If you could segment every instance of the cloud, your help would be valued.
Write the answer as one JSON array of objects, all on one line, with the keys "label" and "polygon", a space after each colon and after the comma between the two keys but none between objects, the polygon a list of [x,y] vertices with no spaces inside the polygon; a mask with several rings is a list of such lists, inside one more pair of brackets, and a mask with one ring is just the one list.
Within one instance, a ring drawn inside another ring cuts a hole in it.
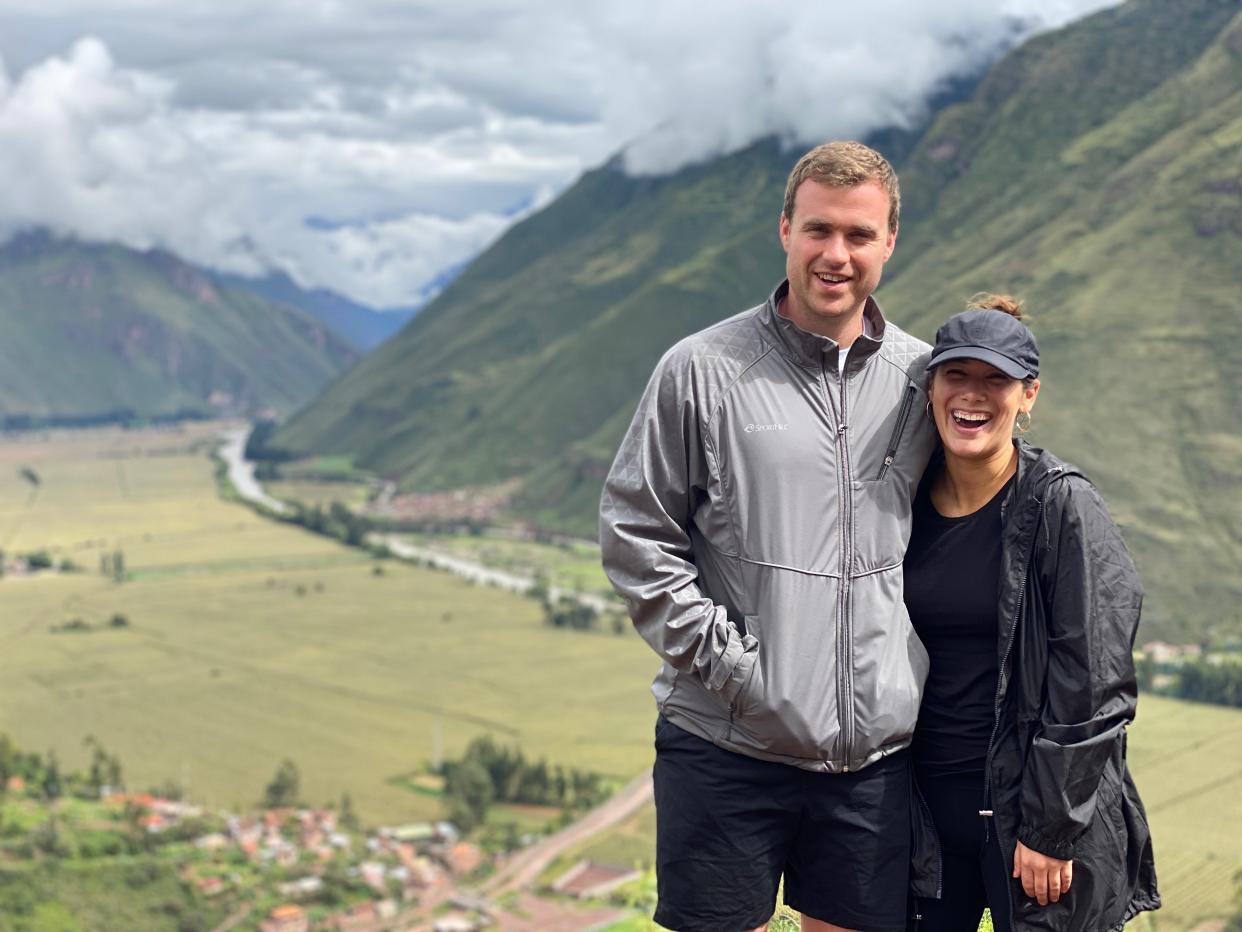
[{"label": "cloud", "polygon": [[[923,116],[928,98],[953,78],[977,72],[1022,38],[1112,3],[1090,0],[1049,3],[1044,0],[946,0],[918,3],[902,0],[873,0],[859,4],[810,4],[789,0],[761,6],[742,0],[717,0],[715,14],[706,20],[692,6],[637,0],[601,13],[602,28],[611,35],[629,72],[609,97],[604,114],[618,137],[635,140],[625,149],[625,164],[635,174],[660,173],[742,146],[762,136],[778,135],[791,143],[811,143],[833,138],[858,137],[889,126],[908,126]],[[679,37],[693,36],[694,52],[689,55]],[[653,23],[663,40],[652,39]]]},{"label": "cloud", "polygon": [[[461,139],[462,122],[438,115],[444,130],[433,138],[391,138],[369,119],[332,105],[238,111],[176,108],[174,85],[151,74],[118,67],[99,39],[78,40],[67,54],[38,62],[13,82],[0,74],[0,177],[8,193],[0,206],[0,235],[34,227],[95,241],[116,241],[140,250],[158,246],[205,266],[249,276],[280,268],[305,287],[327,287],[377,307],[413,304],[440,272],[479,251],[513,221],[516,206],[533,207],[532,192],[549,190],[579,169],[576,160],[532,146],[521,151],[495,130]],[[416,109],[441,105],[427,95],[400,105]],[[313,216],[330,218],[330,226],[307,221]]]},{"label": "cloud", "polygon": [[0,86],[0,235],[35,226],[82,238],[169,249],[194,262],[245,275],[280,269],[306,287],[328,287],[376,307],[409,305],[444,271],[476,254],[518,218],[619,149],[635,173],[665,172],[774,134],[799,143],[846,136],[918,119],[929,95],[947,79],[981,67],[1019,38],[1111,4],[1116,0],[877,0],[862,5],[716,0],[711,6],[662,0],[435,3],[415,0],[274,0],[258,6],[238,0],[66,0],[37,10],[23,0],[0,0]]}]

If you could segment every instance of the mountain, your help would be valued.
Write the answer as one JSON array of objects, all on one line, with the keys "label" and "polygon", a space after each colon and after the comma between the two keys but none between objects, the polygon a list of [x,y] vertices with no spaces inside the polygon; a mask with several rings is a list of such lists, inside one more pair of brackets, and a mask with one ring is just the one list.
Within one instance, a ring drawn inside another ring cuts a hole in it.
[{"label": "mountain", "polygon": [[[273,273],[261,278],[249,278],[219,273],[212,276],[214,280],[230,288],[251,292],[266,300],[297,308],[322,322],[335,334],[355,348],[363,352],[372,349],[397,332],[416,311],[417,307],[411,307],[382,311],[356,303],[335,292],[325,289],[303,290],[284,273]],[[420,295],[419,306],[424,302]]]},{"label": "mountain", "polygon": [[358,354],[316,320],[299,311],[212,281],[206,273],[166,253],[56,239],[44,233],[27,233],[0,246],[0,412],[5,424],[68,423],[127,417],[165,417],[177,414],[252,414],[267,408],[286,412],[309,400],[316,392],[357,359]]},{"label": "mountain", "polygon": [[[870,140],[898,165],[905,195],[902,230],[879,296],[890,317],[925,338],[975,290],[1011,291],[1026,298],[1044,353],[1044,383],[1031,439],[1082,465],[1112,503],[1151,590],[1146,614],[1152,635],[1194,639],[1214,626],[1240,631],[1242,548],[1242,263],[1242,14],[1236,0],[1133,0],[1022,44],[995,64],[965,99],[941,108],[924,128]],[[785,175],[797,154],[770,142],[665,178],[628,178],[613,164],[589,173],[545,210],[516,225],[399,333],[289,422],[273,441],[292,450],[341,453],[413,490],[522,481],[513,511],[544,526],[591,534],[600,482],[654,362],[675,339],[761,300],[783,272],[775,230]]]}]

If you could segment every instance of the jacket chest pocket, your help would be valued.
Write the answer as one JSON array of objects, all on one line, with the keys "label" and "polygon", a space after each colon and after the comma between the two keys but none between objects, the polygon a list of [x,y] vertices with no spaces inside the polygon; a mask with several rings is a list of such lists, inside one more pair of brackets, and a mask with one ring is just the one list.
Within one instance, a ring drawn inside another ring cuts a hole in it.
[{"label": "jacket chest pocket", "polygon": [[884,447],[879,468],[874,477],[878,481],[886,478],[896,460],[907,432],[910,419],[919,392],[916,385],[910,382],[903,393],[892,430]]},{"label": "jacket chest pocket", "polygon": [[725,497],[737,528],[740,557],[795,568],[820,568],[836,549],[836,510],[840,494],[832,436],[822,423],[809,415],[783,420],[760,421],[751,413],[726,427],[718,441],[720,470]]}]

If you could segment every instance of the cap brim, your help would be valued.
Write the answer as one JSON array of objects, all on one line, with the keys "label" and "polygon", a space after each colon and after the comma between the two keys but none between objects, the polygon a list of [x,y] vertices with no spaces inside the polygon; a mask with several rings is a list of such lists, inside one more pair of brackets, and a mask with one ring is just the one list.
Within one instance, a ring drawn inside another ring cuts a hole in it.
[{"label": "cap brim", "polygon": [[947,361],[955,359],[973,359],[988,363],[1014,379],[1023,379],[1037,376],[1024,366],[1011,358],[984,347],[972,346],[958,346],[933,355],[928,364],[929,369],[936,367]]}]

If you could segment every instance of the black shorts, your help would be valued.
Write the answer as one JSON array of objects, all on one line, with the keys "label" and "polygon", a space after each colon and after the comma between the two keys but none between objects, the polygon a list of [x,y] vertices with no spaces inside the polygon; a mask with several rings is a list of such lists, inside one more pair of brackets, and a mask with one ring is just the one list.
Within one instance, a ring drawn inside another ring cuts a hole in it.
[{"label": "black shorts", "polygon": [[779,881],[784,874],[784,903],[808,917],[865,932],[898,932],[906,927],[909,870],[911,781],[908,750],[895,753],[854,774],[824,774],[748,757],[719,748],[661,718],[657,721],[654,784],[657,818],[658,904],[654,921],[677,932],[740,932],[765,924],[774,912]]}]

